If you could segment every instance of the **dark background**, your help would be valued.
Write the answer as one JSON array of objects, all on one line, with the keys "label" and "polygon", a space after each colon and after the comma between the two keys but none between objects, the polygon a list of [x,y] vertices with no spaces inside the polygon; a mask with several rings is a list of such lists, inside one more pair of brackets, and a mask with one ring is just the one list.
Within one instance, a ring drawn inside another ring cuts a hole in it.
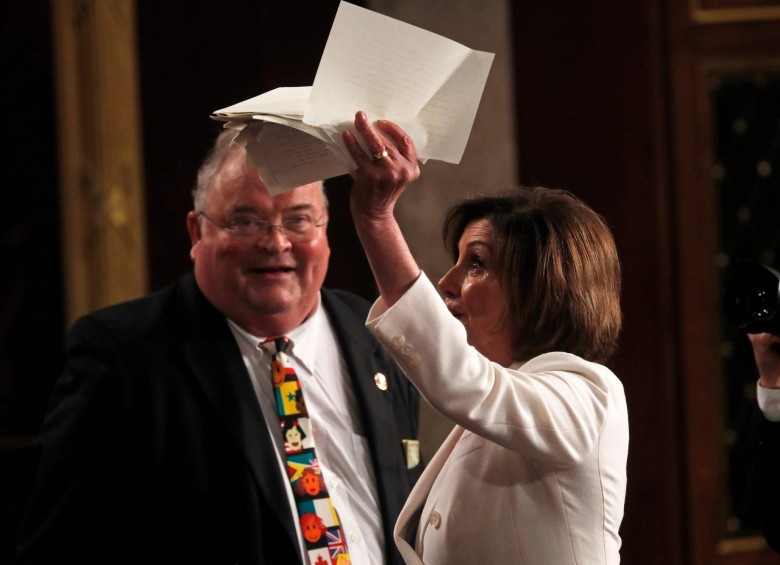
[{"label": "dark background", "polygon": [[[780,17],[750,18],[745,9],[779,2],[739,0],[606,0],[597,3],[509,1],[519,174],[523,183],[567,187],[603,214],[614,231],[623,266],[625,328],[613,367],[626,386],[631,426],[626,515],[621,530],[623,563],[644,565],[778,563],[778,558],[759,549],[727,549],[729,539],[745,533],[735,521],[733,496],[740,496],[741,476],[726,461],[738,453],[739,428],[754,372],[744,358],[743,336],[725,335],[718,305],[724,267],[738,252],[777,262],[769,251],[778,247],[777,195],[780,191],[778,122],[772,122],[780,104],[776,75],[780,67]],[[210,112],[276,87],[311,85],[339,2],[335,0],[136,1],[150,286],[158,290],[190,268],[185,220],[197,168],[221,124],[208,118]],[[14,536],[32,479],[34,459],[32,447],[53,382],[61,370],[64,328],[51,33],[49,0],[0,0],[0,95],[6,124],[2,157],[4,209],[0,229],[0,563],[10,563]],[[373,297],[375,291],[349,219],[344,178],[330,186],[332,263],[327,283]],[[733,211],[746,207],[755,211],[753,223],[734,222]],[[773,174],[756,179],[756,160],[769,160]],[[717,9],[695,14],[702,5],[737,9],[721,18]],[[749,125],[743,134],[736,124],[743,117]]]}]

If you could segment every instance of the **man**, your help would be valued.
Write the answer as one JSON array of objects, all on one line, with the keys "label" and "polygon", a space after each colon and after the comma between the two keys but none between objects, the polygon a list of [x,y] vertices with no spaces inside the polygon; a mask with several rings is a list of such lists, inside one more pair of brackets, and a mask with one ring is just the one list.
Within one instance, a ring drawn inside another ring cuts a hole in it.
[{"label": "man", "polygon": [[750,473],[752,487],[757,503],[765,537],[769,546],[780,553],[780,336],[769,333],[759,334],[748,334],[753,350],[755,359],[759,372],[759,380],[757,386],[758,409],[754,417],[751,433],[751,441],[752,457]]},{"label": "man", "polygon": [[74,324],[67,341],[67,366],[56,388],[40,439],[40,466],[31,504],[22,529],[19,563],[305,563],[309,561],[285,461],[284,440],[273,400],[270,354],[260,344],[267,338],[286,335],[295,343],[290,358],[301,379],[323,477],[339,517],[352,563],[401,563],[391,535],[395,519],[421,469],[403,448],[417,435],[417,395],[364,327],[368,303],[350,294],[322,288],[330,253],[326,233],[327,207],[321,183],[303,186],[271,198],[254,169],[246,169],[246,153],[223,131],[198,174],[194,209],[187,217],[194,271],[160,293],[85,316]]}]

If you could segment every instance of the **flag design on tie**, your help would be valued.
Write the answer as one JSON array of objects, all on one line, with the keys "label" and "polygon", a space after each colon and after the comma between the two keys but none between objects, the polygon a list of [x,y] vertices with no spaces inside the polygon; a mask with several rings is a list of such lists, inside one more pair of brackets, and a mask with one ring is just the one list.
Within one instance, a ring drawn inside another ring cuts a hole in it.
[{"label": "flag design on tie", "polygon": [[285,353],[293,346],[291,340],[285,336],[266,339],[261,345],[272,353],[271,364],[274,393],[286,458],[288,476],[293,492],[301,528],[310,563],[314,565],[350,565],[350,561],[345,538],[336,510],[329,496],[316,454],[311,426],[300,382]]}]

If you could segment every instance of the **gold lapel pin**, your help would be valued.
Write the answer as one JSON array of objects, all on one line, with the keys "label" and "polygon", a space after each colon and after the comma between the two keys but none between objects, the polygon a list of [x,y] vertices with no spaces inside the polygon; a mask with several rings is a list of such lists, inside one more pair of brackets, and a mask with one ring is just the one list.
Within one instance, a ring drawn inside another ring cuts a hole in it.
[{"label": "gold lapel pin", "polygon": [[386,391],[388,387],[387,378],[383,373],[379,372],[374,375],[374,382],[379,390]]}]

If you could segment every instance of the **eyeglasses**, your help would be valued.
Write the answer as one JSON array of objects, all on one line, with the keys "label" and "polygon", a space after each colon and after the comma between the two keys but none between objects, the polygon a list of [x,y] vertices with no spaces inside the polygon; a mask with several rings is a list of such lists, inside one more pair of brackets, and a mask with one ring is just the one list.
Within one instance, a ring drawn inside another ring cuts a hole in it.
[{"label": "eyeglasses", "polygon": [[296,215],[286,219],[280,224],[272,224],[268,222],[251,218],[239,218],[224,224],[217,221],[204,212],[200,211],[199,215],[203,216],[219,228],[228,232],[236,237],[261,239],[267,236],[273,228],[277,228],[289,241],[305,241],[313,238],[316,233],[312,228],[327,225],[328,219],[324,215],[315,220],[304,214]]}]

